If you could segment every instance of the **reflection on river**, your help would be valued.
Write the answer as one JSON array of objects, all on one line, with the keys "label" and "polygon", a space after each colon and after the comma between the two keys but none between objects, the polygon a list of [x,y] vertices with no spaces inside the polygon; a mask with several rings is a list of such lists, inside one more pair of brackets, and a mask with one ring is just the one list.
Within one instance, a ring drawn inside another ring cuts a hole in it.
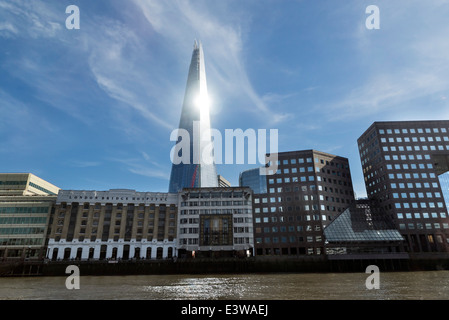
[{"label": "reflection on river", "polygon": [[368,290],[364,284],[369,275],[364,273],[286,274],[195,275],[108,276],[103,277],[87,276],[80,278],[81,290],[68,290],[65,286],[66,277],[8,278],[0,278],[0,299],[43,299],[48,300],[69,299],[98,300],[128,299],[167,300],[274,300],[297,300],[320,299],[333,300],[348,299],[352,300],[367,299],[440,299],[449,299],[449,271],[431,271],[427,272],[412,272],[380,273],[380,289]]}]

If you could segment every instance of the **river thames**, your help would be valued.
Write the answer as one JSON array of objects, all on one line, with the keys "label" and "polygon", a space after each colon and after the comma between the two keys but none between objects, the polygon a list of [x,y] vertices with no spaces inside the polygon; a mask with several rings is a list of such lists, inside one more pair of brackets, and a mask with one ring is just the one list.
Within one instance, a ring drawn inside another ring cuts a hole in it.
[{"label": "river thames", "polygon": [[390,272],[380,273],[380,288],[368,290],[365,283],[369,275],[364,273],[306,273],[296,274],[290,273],[268,274],[197,275],[92,276],[80,276],[80,290],[68,290],[65,285],[66,277],[0,278],[0,299],[5,300],[449,300],[449,271],[426,271],[424,272]]}]

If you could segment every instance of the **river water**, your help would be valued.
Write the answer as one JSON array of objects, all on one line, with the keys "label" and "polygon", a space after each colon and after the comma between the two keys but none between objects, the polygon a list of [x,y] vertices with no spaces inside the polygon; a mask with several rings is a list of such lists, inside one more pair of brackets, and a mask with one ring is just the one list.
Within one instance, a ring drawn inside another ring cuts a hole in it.
[{"label": "river water", "polygon": [[65,285],[66,277],[1,278],[0,279],[0,299],[5,300],[156,300],[341,300],[445,300],[449,299],[449,271],[428,271],[426,272],[402,272],[380,273],[380,289],[367,290],[365,283],[369,275],[364,273],[348,273],[261,274],[217,275],[175,275],[109,276],[100,277],[94,276],[80,276],[80,290],[68,290]]}]

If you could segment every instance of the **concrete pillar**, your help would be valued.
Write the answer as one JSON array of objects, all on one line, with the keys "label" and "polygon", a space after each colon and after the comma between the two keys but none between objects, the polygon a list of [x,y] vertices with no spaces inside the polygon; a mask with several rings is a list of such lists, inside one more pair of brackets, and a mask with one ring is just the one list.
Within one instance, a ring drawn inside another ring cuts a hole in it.
[{"label": "concrete pillar", "polygon": [[101,245],[95,245],[94,248],[94,252],[93,259],[98,260],[100,259],[100,255]]},{"label": "concrete pillar", "polygon": [[134,258],[135,252],[135,245],[131,244],[128,246],[130,246],[129,251],[129,259],[130,259]]},{"label": "concrete pillar", "polygon": [[89,257],[89,246],[83,245],[82,254],[81,259],[83,260],[87,260]]},{"label": "concrete pillar", "polygon": [[[106,258],[106,259],[110,259],[112,256],[113,247],[109,244],[107,245]],[[118,251],[117,256],[119,256],[119,252]]]},{"label": "concrete pillar", "polygon": [[62,260],[63,260],[64,256],[65,247],[62,247],[62,246],[58,248],[58,252],[57,259]]},{"label": "concrete pillar", "polygon": [[78,247],[72,246],[71,247],[70,259],[75,259],[77,255],[77,253]]},{"label": "concrete pillar", "polygon": [[156,245],[152,245],[151,248],[152,248],[151,253],[151,259],[156,259],[157,257],[157,250],[158,246]]},{"label": "concrete pillar", "polygon": [[52,247],[48,247],[47,252],[46,258],[49,259],[53,258],[52,257],[54,248]]},{"label": "concrete pillar", "polygon": [[140,257],[141,259],[145,259],[146,258],[146,254],[147,246],[142,246],[140,252]]}]

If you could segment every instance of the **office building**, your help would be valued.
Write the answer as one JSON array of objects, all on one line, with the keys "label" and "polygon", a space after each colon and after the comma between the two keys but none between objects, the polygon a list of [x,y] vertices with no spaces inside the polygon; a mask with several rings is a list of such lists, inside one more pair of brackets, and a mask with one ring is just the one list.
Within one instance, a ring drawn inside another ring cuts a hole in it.
[{"label": "office building", "polygon": [[214,187],[218,187],[217,173],[213,153],[213,145],[210,132],[210,126],[209,101],[206,78],[205,66],[203,49],[201,43],[195,42],[188,77],[183,105],[179,127],[178,140],[175,148],[169,186],[169,193],[176,193],[185,188]]},{"label": "office building", "polygon": [[179,193],[178,238],[178,252],[180,258],[201,257],[219,257],[250,256],[254,254],[254,245],[252,211],[252,191],[248,188],[232,187],[234,188],[202,188],[184,189]]},{"label": "office building", "polygon": [[348,159],[326,153],[313,150],[305,150],[303,151],[284,152],[278,154],[278,169],[275,175],[266,175],[268,192],[254,195],[254,232],[256,251],[256,255],[324,255],[324,244],[323,229],[339,214],[354,202],[354,195]]},{"label": "office building", "polygon": [[239,176],[239,186],[242,187],[249,187],[253,190],[254,194],[260,194],[267,193],[267,182],[266,175],[261,174],[261,172],[262,168],[253,168],[255,169],[251,169],[241,172]]},{"label": "office building", "polygon": [[41,259],[45,256],[47,232],[47,227],[51,220],[53,206],[56,200],[56,196],[59,192],[59,188],[44,180],[30,173],[2,173],[0,176],[0,260],[13,260],[22,259],[37,260]]},{"label": "office building", "polygon": [[102,260],[157,259],[170,258],[176,256],[177,194],[141,192],[117,189],[106,191],[79,191],[63,190],[59,192],[55,207],[55,213],[49,236],[47,258],[53,260]]},{"label": "office building", "polygon": [[366,130],[358,140],[359,149],[368,197],[377,201],[394,221],[396,227],[406,240],[407,251],[413,253],[436,252],[449,252],[449,223],[448,212],[444,195],[446,191],[442,186],[440,176],[444,181],[447,177],[449,148],[449,121],[399,121],[397,122],[375,122]]}]

